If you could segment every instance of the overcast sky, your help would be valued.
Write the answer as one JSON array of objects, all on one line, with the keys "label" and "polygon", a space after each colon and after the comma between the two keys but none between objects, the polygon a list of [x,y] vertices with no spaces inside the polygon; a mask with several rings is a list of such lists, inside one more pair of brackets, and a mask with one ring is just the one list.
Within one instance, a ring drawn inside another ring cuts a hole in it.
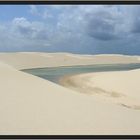
[{"label": "overcast sky", "polygon": [[136,5],[131,6],[127,5],[113,5],[115,6],[107,5],[63,5],[65,6],[57,5],[37,5],[39,6],[31,5],[16,5],[18,6],[10,5],[0,5],[0,52],[13,51],[30,51],[65,52],[80,53],[89,54],[112,53],[140,55],[140,6]]}]

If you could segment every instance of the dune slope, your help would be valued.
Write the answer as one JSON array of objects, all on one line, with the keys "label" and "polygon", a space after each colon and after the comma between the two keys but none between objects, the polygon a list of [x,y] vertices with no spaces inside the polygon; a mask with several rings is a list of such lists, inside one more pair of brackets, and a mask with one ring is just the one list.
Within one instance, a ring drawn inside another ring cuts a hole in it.
[{"label": "dune slope", "polygon": [[60,82],[63,86],[70,88],[85,94],[94,96],[101,98],[102,98],[105,100],[110,100],[116,103],[129,108],[136,109],[140,110],[140,89],[138,85],[140,85],[137,83],[140,83],[140,69],[136,69],[138,70],[123,71],[115,72],[105,72],[91,73],[75,75],[71,76],[67,76],[61,79]]}]

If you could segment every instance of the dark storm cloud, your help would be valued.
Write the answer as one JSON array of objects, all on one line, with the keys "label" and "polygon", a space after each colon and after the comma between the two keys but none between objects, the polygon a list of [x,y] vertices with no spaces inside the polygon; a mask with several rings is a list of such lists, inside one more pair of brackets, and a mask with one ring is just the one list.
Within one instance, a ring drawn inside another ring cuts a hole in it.
[{"label": "dark storm cloud", "polygon": [[117,18],[113,17],[113,15],[108,11],[99,11],[101,12],[92,13],[91,12],[89,16],[88,14],[89,19],[88,20],[87,27],[87,31],[89,35],[90,36],[100,40],[109,40],[118,39],[120,34],[119,33],[117,29],[119,23],[118,22],[119,19],[117,19],[118,17]]}]

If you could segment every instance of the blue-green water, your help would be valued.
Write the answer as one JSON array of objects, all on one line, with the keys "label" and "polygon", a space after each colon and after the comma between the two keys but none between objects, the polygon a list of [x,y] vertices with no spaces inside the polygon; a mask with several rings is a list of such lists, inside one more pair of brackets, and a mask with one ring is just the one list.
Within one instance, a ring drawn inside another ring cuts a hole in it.
[{"label": "blue-green water", "polygon": [[38,76],[45,79],[49,80],[53,82],[58,83],[59,79],[64,76],[69,75],[84,73],[95,72],[113,71],[123,71],[136,69],[140,68],[140,63],[132,63],[134,64],[130,63],[132,64],[99,64],[93,65],[77,66],[69,66],[57,67],[47,68],[49,67],[43,68],[39,68],[31,69],[21,70],[23,71],[31,74],[34,75]]}]

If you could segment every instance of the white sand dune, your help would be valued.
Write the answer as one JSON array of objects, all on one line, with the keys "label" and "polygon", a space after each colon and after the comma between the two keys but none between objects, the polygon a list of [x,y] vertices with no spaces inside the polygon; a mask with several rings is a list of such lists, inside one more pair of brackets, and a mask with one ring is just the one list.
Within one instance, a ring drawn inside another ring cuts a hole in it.
[{"label": "white sand dune", "polygon": [[65,86],[66,87],[70,88],[85,94],[95,96],[103,99],[104,100],[110,100],[117,103],[121,105],[132,109],[136,109],[140,110],[140,89],[138,86],[140,82],[140,69],[136,69],[138,70],[123,71],[115,72],[100,72],[96,73],[80,74],[71,76],[67,76],[61,79],[61,84]]},{"label": "white sand dune", "polygon": [[[70,57],[68,59],[67,55],[59,54],[45,54],[53,57],[44,57],[45,53],[28,53],[4,53],[0,54],[0,115],[0,134],[42,134],[46,135],[55,134],[82,134],[80,135],[89,134],[129,134],[140,134],[140,111],[133,109],[124,107],[117,104],[111,101],[103,101],[98,98],[76,92],[35,76],[20,71],[17,69],[22,69],[36,67],[44,67],[51,66],[85,64],[90,63],[94,64],[97,59],[93,57],[93,61],[88,62],[83,58],[82,63],[81,60]],[[113,90],[119,90],[125,94],[129,91],[128,96],[133,96],[132,92],[135,91],[134,96],[139,99],[138,91],[139,93],[139,78],[136,76],[139,76],[140,70],[130,72],[130,77],[127,72],[126,75],[122,72],[118,73],[109,72],[108,74],[104,73],[100,76],[97,72],[97,76],[95,79],[94,73],[89,79],[90,83],[95,83],[99,86],[100,85],[108,90],[112,87]],[[107,55],[107,60],[104,60],[101,62],[102,58],[99,59],[99,63],[104,63],[108,62],[113,63],[130,63],[128,62],[137,63],[139,60],[135,57],[124,57],[120,58],[111,55],[109,59]],[[119,76],[122,76],[122,81],[117,82],[111,82],[111,78],[113,79]],[[123,81],[123,76],[128,79]],[[126,86],[124,88],[124,81],[126,82]],[[132,84],[131,86],[127,86],[127,84]],[[97,83],[93,80],[97,79]],[[133,82],[138,82],[134,85]],[[108,76],[110,73],[110,79]],[[105,81],[108,80],[107,84]],[[111,61],[112,56],[113,58]]]},{"label": "white sand dune", "polygon": [[131,57],[132,56],[114,55],[83,55],[64,53],[46,53],[28,52],[23,52],[19,53],[0,53],[0,61],[4,61],[3,62],[8,64],[11,65],[17,69],[27,69],[31,68],[50,67],[63,66],[80,65],[99,64],[104,64],[123,63],[140,63],[139,56],[135,56]]}]

